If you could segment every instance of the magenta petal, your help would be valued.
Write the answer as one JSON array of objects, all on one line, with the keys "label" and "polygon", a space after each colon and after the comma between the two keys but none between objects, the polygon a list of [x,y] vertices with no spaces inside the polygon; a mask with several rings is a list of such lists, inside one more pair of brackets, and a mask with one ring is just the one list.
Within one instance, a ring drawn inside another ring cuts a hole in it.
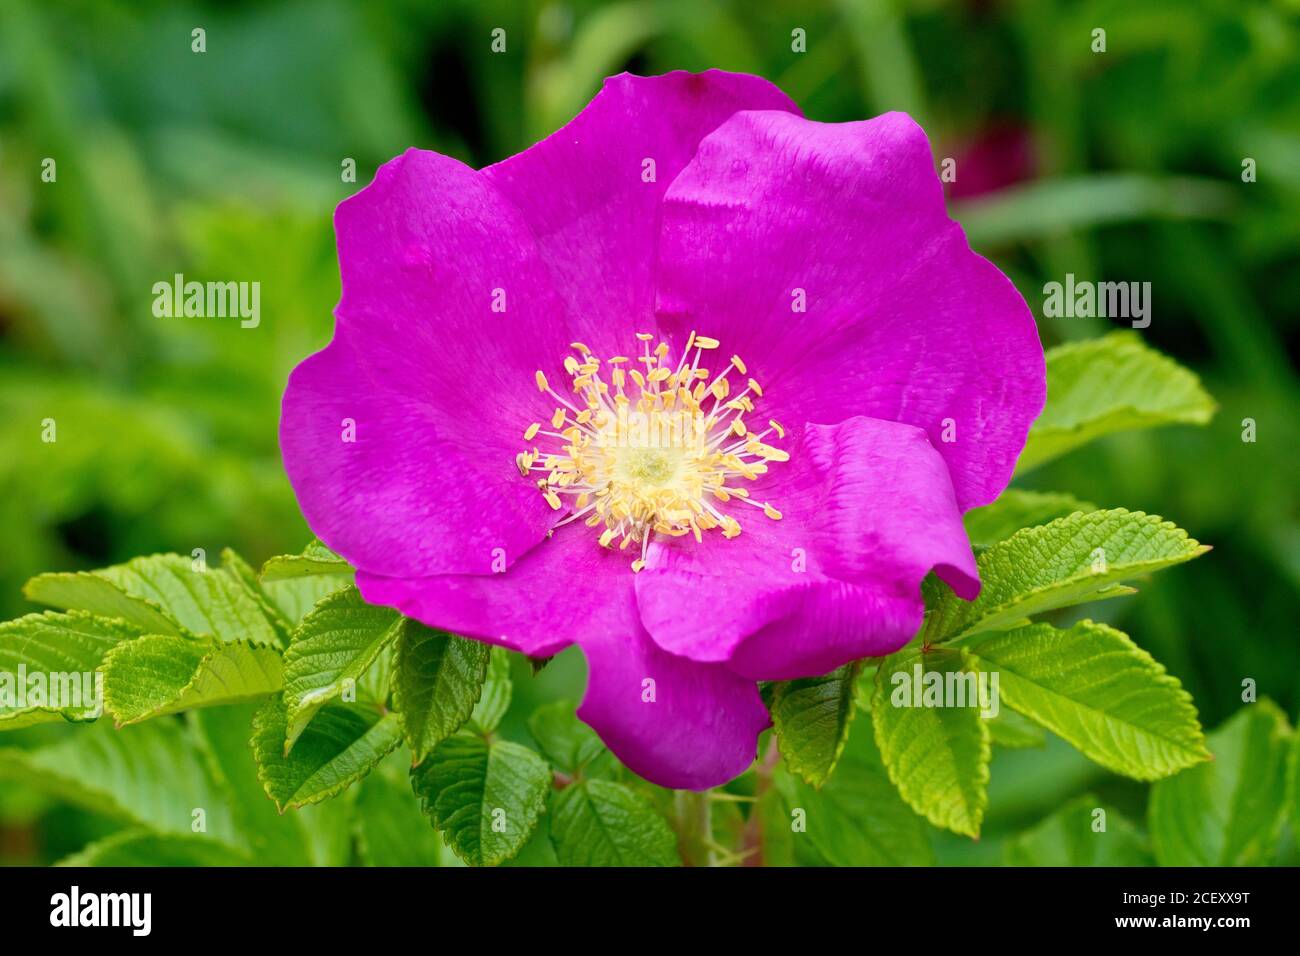
[{"label": "magenta petal", "polygon": [[607,635],[626,635],[640,631],[627,555],[599,547],[591,530],[581,526],[566,526],[525,554],[504,573],[480,575],[440,575],[405,579],[358,572],[357,583],[364,598],[371,603],[391,606],[429,626],[502,645],[533,656],[549,656],[576,642]]},{"label": "magenta petal", "polygon": [[789,463],[779,464],[752,489],[753,499],[770,501],[784,516],[775,522],[753,508],[738,513],[744,532],[730,542],[713,533],[697,544],[687,537],[651,547],[651,564],[637,576],[636,591],[641,620],[656,642],[668,651],[702,661],[726,661],[734,671],[753,679],[788,679],[825,673],[851,660],[892,653],[914,636],[923,615],[920,581],[932,568],[964,598],[973,599],[979,591],[978,575],[944,461],[921,429],[898,423],[855,416],[835,426],[807,425]]},{"label": "magenta petal", "polygon": [[[894,112],[863,123],[823,124],[771,111],[739,113],[702,141],[697,155],[665,194],[659,261],[658,308],[662,325],[674,332],[696,327],[742,355],[766,390],[765,407],[786,422],[834,423],[854,414],[904,422],[925,429],[948,465],[961,510],[988,503],[1004,488],[1046,394],[1043,354],[1032,315],[1013,285],[993,265],[970,250],[960,227],[948,219],[926,136],[908,116]],[[807,311],[796,311],[802,293]]]},{"label": "magenta petal", "polygon": [[[632,332],[654,329],[654,266],[662,194],[695,153],[699,140],[740,109],[798,110],[778,88],[758,77],[712,70],[699,74],[676,72],[650,78],[623,74],[607,79],[602,90],[571,122],[526,151],[483,170],[484,177],[515,203],[534,232],[558,289],[573,315],[591,323],[580,338],[600,354],[622,354],[633,346],[627,340]],[[654,162],[653,181],[648,181],[647,160]]]},{"label": "magenta petal", "polygon": [[[286,469],[309,525],[321,539],[357,566],[378,574],[405,576],[458,572],[487,573],[501,550],[511,562],[541,537],[554,518],[534,488],[520,478],[514,461],[528,423],[548,416],[554,408],[533,384],[540,355],[559,362],[572,333],[528,229],[516,210],[474,171],[445,156],[412,150],[382,167],[371,185],[340,205],[336,217],[343,288],[334,342],[293,371],[283,402],[281,445]],[[493,301],[504,301],[505,310],[493,312]]]},{"label": "magenta petal", "polygon": [[757,735],[771,722],[754,683],[717,664],[702,664],[663,652],[639,627],[628,635],[590,636],[582,642],[589,669],[588,689],[577,715],[595,729],[610,750],[632,771],[664,787],[700,790],[724,784],[745,771],[755,759]]}]

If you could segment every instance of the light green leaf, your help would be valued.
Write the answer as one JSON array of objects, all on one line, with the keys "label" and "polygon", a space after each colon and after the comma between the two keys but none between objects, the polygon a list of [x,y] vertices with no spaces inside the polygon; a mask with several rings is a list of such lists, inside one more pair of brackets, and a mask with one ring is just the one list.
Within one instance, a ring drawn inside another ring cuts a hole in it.
[{"label": "light green leaf", "polygon": [[1194,374],[1164,355],[1147,347],[1135,333],[1125,331],[1086,341],[1070,343],[1049,350],[1046,357],[1048,402],[1032,428],[1016,468],[1023,472],[1097,438],[1119,431],[1172,424],[1208,424],[1216,409],[1215,405]]},{"label": "light green leaf", "polygon": [[[791,786],[784,826],[791,830],[797,858],[839,866],[920,866],[934,863],[933,854],[927,837],[925,821],[906,804],[888,778],[874,741],[870,715],[865,713],[857,719],[834,776],[819,791],[788,774],[778,773],[778,787]],[[808,844],[816,851],[811,855],[801,849]]]},{"label": "light green leaf", "polygon": [[552,781],[552,771],[545,761],[531,750],[511,742],[461,734],[443,741],[428,760],[411,771],[412,787],[421,800],[424,810],[458,856],[472,866],[495,866],[518,853],[535,828]]},{"label": "light green leaf", "polygon": [[431,629],[408,619],[397,642],[393,683],[394,707],[398,713],[404,736],[416,764],[422,763],[439,743],[457,731],[470,717],[482,693],[489,665],[490,649],[488,645]]},{"label": "light green leaf", "polygon": [[1004,846],[1005,863],[1009,866],[1035,867],[1152,866],[1152,859],[1142,834],[1116,810],[1105,806],[1092,795],[1084,795],[1075,799],[1033,828],[1008,840]]},{"label": "light green leaf", "polygon": [[1290,742],[1287,718],[1271,701],[1265,700],[1246,705],[1208,738],[1213,758],[1154,785],[1149,806],[1149,822],[1158,863],[1167,866],[1234,866],[1267,864],[1272,860],[1284,815],[1286,795],[1286,768]]},{"label": "light green leaf", "polygon": [[1000,700],[1066,740],[1091,759],[1114,772],[1141,780],[1156,780],[1208,758],[1192,698],[1164,668],[1124,634],[1105,625],[1085,620],[1063,631],[1042,623],[979,637],[966,646],[980,670],[997,677]]},{"label": "light green leaf", "polygon": [[104,659],[105,707],[120,726],[191,709],[245,702],[277,692],[283,685],[280,653],[273,648],[241,642],[207,644],[191,639],[166,635],[149,635],[115,646]]},{"label": "light green leaf", "polygon": [[973,545],[987,547],[1004,540],[1023,528],[1038,526],[1074,513],[1095,511],[1095,506],[1066,493],[1027,491],[1013,488],[1006,490],[993,504],[968,511],[964,519],[967,532]]},{"label": "light green leaf", "polygon": [[402,629],[403,618],[392,609],[367,604],[353,587],[330,594],[308,614],[295,629],[284,657],[284,702],[288,719],[285,749],[289,752],[319,709],[342,695],[350,687],[354,695],[357,683],[384,649],[395,640]]},{"label": "light green leaf", "polygon": [[552,800],[551,838],[560,862],[564,866],[601,867],[645,866],[664,867],[678,865],[675,835],[650,802],[625,785],[611,781],[594,779],[579,781],[561,790]]},{"label": "light green leaf", "polygon": [[544,755],[560,770],[571,776],[579,774],[594,760],[606,751],[604,745],[593,730],[577,718],[574,705],[569,701],[561,700],[544,705],[536,710],[528,720],[529,731],[540,747]]},{"label": "light green leaf", "polygon": [[80,728],[57,743],[34,750],[0,749],[0,776],[13,777],[93,812],[145,827],[157,833],[191,836],[195,822],[202,819],[206,837],[238,852],[247,852],[248,844],[232,817],[228,796],[212,774],[205,752],[190,730],[179,721],[156,721],[117,730],[104,720]]},{"label": "light green leaf", "polygon": [[[935,825],[977,838],[986,806],[991,752],[989,724],[982,717],[977,672],[961,651],[937,649],[923,654],[919,649],[907,649],[886,659],[878,669],[871,713],[881,757],[891,779],[906,802]],[[931,699],[932,687],[938,687],[938,694]]]},{"label": "light green leaf", "polygon": [[988,720],[992,743],[996,746],[1009,749],[1039,748],[1046,745],[1047,738],[1043,729],[1016,712],[1008,708],[1000,708],[997,716]]},{"label": "light green leaf", "polygon": [[290,814],[282,814],[268,797],[258,777],[257,767],[249,741],[253,718],[259,708],[256,704],[246,704],[196,710],[187,714],[186,719],[208,758],[210,770],[227,795],[232,814],[241,832],[245,834],[255,860],[261,865],[306,866],[348,861],[326,859],[314,852],[317,844],[310,811],[328,811],[345,803],[336,799],[319,808],[309,807]]},{"label": "light green leaf", "polygon": [[198,571],[192,559],[172,554],[140,557],[123,564],[91,572],[40,575],[28,582],[25,593],[31,600],[66,609],[79,609],[107,616],[122,617],[151,633],[207,635],[226,641],[245,640],[260,644],[278,644],[274,626],[232,573],[204,566]]},{"label": "light green leaf", "polygon": [[931,644],[962,638],[979,632],[1019,625],[1034,614],[1132,591],[1119,586],[1119,582],[1193,559],[1209,550],[1170,522],[1139,512],[1116,509],[1067,516],[1041,527],[1025,529],[980,554],[977,560],[982,586],[978,599],[967,603],[945,589],[931,599],[922,630],[922,640]]},{"label": "light green leaf", "polygon": [[359,789],[356,829],[359,855],[367,866],[385,866],[424,867],[441,865],[444,846],[411,792],[405,765],[398,768],[399,763],[410,766],[404,751],[399,751],[384,761],[378,770],[365,779]]},{"label": "light green leaf", "polygon": [[[0,624],[0,730],[17,729],[39,723],[59,720],[80,721],[97,719],[102,710],[102,679],[95,673],[107,652],[123,642],[138,638],[141,629],[124,621],[102,618],[83,612],[58,613],[45,611]],[[32,675],[38,675],[43,686],[39,699],[33,693]]]},{"label": "light green leaf", "polygon": [[829,778],[842,753],[855,713],[855,687],[861,664],[855,661],[821,677],[775,682],[769,686],[767,694],[780,752],[790,770],[800,775],[806,783],[820,788]]},{"label": "light green leaf", "polygon": [[347,561],[322,544],[319,540],[313,539],[300,555],[281,555],[270,558],[263,565],[261,572],[261,579],[263,583],[309,576],[326,575],[350,575],[351,569]]},{"label": "light green leaf", "polygon": [[184,630],[154,603],[127,594],[116,585],[92,572],[41,574],[29,580],[23,589],[24,596],[30,601],[70,611],[79,610],[104,618],[121,619],[137,627],[142,633],[183,634]]},{"label": "light green leaf", "polygon": [[248,866],[258,862],[250,854],[239,852],[212,841],[203,836],[160,835],[144,829],[132,829],[119,832],[89,845],[80,851],[59,861],[56,865],[63,867],[217,867]]},{"label": "light green leaf", "polygon": [[284,747],[287,719],[282,700],[272,699],[260,709],[254,719],[252,741],[260,779],[266,792],[281,810],[317,803],[333,797],[364,777],[401,742],[401,733],[395,715],[380,716],[376,711],[354,705],[331,704],[322,708],[300,736],[291,753],[285,754]]},{"label": "light green leaf", "polygon": [[244,559],[231,549],[226,548],[221,551],[222,570],[229,574],[249,598],[256,604],[263,614],[272,624],[276,632],[279,646],[287,645],[293,626],[260,585],[256,573]]},{"label": "light green leaf", "polygon": [[504,647],[492,646],[486,676],[479,699],[473,710],[469,722],[470,726],[479,733],[487,734],[495,730],[508,709],[512,696],[512,688],[509,653]]}]

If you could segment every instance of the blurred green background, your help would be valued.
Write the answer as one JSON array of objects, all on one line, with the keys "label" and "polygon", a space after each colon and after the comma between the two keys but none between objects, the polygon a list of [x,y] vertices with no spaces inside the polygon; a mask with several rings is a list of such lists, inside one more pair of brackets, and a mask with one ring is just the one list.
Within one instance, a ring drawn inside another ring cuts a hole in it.
[{"label": "blurred green background", "polygon": [[[279,396],[292,365],[328,341],[338,286],[330,212],[384,161],[414,144],[485,166],[519,150],[568,120],[613,72],[719,68],[758,73],[779,84],[813,119],[844,122],[902,108],[925,125],[938,158],[957,158],[952,210],[979,249],[1012,276],[1035,311],[1046,344],[1102,334],[1108,320],[1041,318],[1044,282],[1077,279],[1151,281],[1154,309],[1145,339],[1196,370],[1222,407],[1212,426],[1117,435],[1026,476],[1026,487],[1067,490],[1099,505],[1148,510],[1174,520],[1215,551],[1089,613],[1124,628],[1186,683],[1211,729],[1240,707],[1241,679],[1251,677],[1294,718],[1300,698],[1297,356],[1300,285],[1300,3],[1295,0],[1097,0],[968,0],[521,2],[498,0],[173,3],[5,0],[0,10],[0,610],[6,619],[27,611],[20,585],[37,571],[96,567],[154,551],[235,548],[252,561],[300,548],[309,537],[281,468],[276,441]],[[1114,778],[1056,742],[1045,750],[999,752],[993,768],[990,811],[980,843],[936,834],[943,862],[998,861],[1003,838],[1036,822],[1069,797],[1089,790],[1141,821],[1147,788]],[[49,863],[113,826],[7,780],[0,791],[0,863]],[[237,319],[155,319],[150,287],[180,271],[188,279],[261,281],[261,326],[242,330]],[[526,701],[581,694],[582,659],[572,651],[515,693]],[[70,726],[9,734],[6,744],[78,732]],[[507,52],[490,52],[490,32],[506,29]],[[206,53],[191,52],[193,28],[206,30]],[[57,421],[58,442],[40,441],[46,418]],[[1243,159],[1256,160],[1257,182],[1242,182]],[[1240,440],[1244,418],[1256,420],[1257,441]],[[1094,28],[1106,30],[1106,53],[1092,52]],[[806,52],[791,51],[794,29],[806,30]],[[44,159],[56,160],[57,181],[42,182]],[[357,162],[355,185],[339,175],[347,158]]]}]

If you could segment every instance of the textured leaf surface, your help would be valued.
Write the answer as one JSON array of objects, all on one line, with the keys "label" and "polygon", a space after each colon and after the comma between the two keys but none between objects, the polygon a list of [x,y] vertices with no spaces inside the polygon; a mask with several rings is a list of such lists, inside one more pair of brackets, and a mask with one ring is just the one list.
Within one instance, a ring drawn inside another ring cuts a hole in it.
[{"label": "textured leaf surface", "polygon": [[560,863],[567,866],[595,866],[599,867],[644,866],[660,867],[677,865],[676,838],[667,823],[648,800],[623,784],[605,780],[584,780],[564,788],[552,800],[551,837]]},{"label": "textured leaf surface", "polygon": [[1191,697],[1163,667],[1122,633],[1105,625],[1083,621],[1064,631],[1041,623],[1006,632],[986,634],[966,646],[980,669],[997,673],[1001,701],[1065,739],[1091,759],[1114,772],[1142,780],[1154,780],[1205,760],[1208,756]]},{"label": "textured leaf surface", "polygon": [[[95,690],[103,684],[94,674],[108,651],[122,643],[139,637],[141,629],[124,621],[97,617],[83,612],[58,613],[45,611],[0,624],[0,730],[16,729],[38,723],[63,719],[72,721],[91,720],[98,718],[103,702]],[[19,683],[31,691],[31,674],[45,675],[46,690],[39,699],[25,692],[19,697]],[[55,694],[50,693],[52,683],[58,684]]]},{"label": "textured leaf surface", "polygon": [[407,619],[397,642],[393,683],[394,705],[402,725],[404,737],[416,763],[421,763],[445,739],[452,735],[469,719],[482,692],[489,665],[490,649],[488,645],[431,629]]},{"label": "textured leaf surface", "polygon": [[531,750],[511,742],[461,734],[447,739],[435,750],[431,758],[411,771],[412,785],[427,815],[459,857],[473,866],[495,866],[518,853],[535,829],[553,778],[548,764]]},{"label": "textured leaf surface", "polygon": [[402,628],[402,617],[394,610],[367,604],[354,587],[328,595],[295,628],[284,657],[284,701],[288,717],[286,746],[291,749],[315,714],[329,702],[339,698],[348,687],[355,691],[357,684],[385,647],[395,641]]},{"label": "textured leaf surface", "polygon": [[1006,490],[993,504],[970,510],[964,517],[965,526],[973,546],[990,546],[1008,538],[1021,529],[1041,525],[1077,512],[1092,512],[1096,507],[1067,493],[1031,491],[1011,488]]},{"label": "textured leaf surface", "polygon": [[1233,866],[1266,864],[1272,859],[1285,810],[1289,731],[1285,715],[1268,700],[1246,705],[1209,737],[1209,747],[1215,758],[1153,785],[1149,809],[1149,822],[1157,860],[1164,866]]},{"label": "textured leaf surface", "polygon": [[1061,345],[1046,352],[1048,404],[1032,428],[1017,468],[1022,472],[1104,435],[1125,430],[1173,424],[1207,424],[1213,416],[1216,406],[1192,372],[1144,345],[1140,337],[1127,331],[1095,339]]},{"label": "textured leaf surface", "polygon": [[509,707],[513,690],[510,675],[510,662],[509,653],[505,648],[494,646],[490,650],[490,655],[486,676],[479,699],[472,712],[469,724],[480,733],[489,733],[496,729]]},{"label": "textured leaf surface", "polygon": [[[784,827],[791,830],[796,854],[807,840],[816,850],[814,861],[837,866],[920,866],[934,863],[924,820],[905,803],[889,780],[874,741],[869,713],[857,719],[834,776],[819,790],[791,776],[782,775],[791,785]],[[802,816],[806,832],[796,829]]]},{"label": "textured leaf surface", "polygon": [[1153,861],[1145,840],[1139,831],[1115,810],[1104,805],[1091,795],[1084,795],[1073,800],[1036,826],[1008,840],[1004,849],[1005,863],[1010,866],[1040,867],[1151,866]]},{"label": "textured leaf surface", "polygon": [[[925,654],[911,648],[885,659],[877,673],[877,688],[872,701],[872,717],[882,761],[904,801],[936,825],[973,837],[978,835],[987,803],[988,767],[991,756],[990,735],[986,720],[980,716],[981,705],[976,688],[974,669],[960,651],[938,649]],[[922,694],[930,681],[941,681],[955,692],[945,692],[940,706],[926,705]]]},{"label": "textured leaf surface", "polygon": [[1045,746],[1047,738],[1043,729],[1022,715],[1007,707],[1000,707],[997,716],[988,720],[993,745],[1009,749],[1037,748]]},{"label": "textured leaf surface", "polygon": [[126,563],[91,572],[44,574],[30,580],[24,592],[32,600],[64,609],[79,609],[104,616],[125,618],[150,633],[208,635],[227,641],[245,640],[260,644],[277,644],[279,639],[272,623],[236,577],[223,569],[207,568],[197,571],[191,559],[173,553],[136,558]]},{"label": "textured leaf surface", "polygon": [[227,795],[213,775],[202,747],[188,728],[178,721],[157,721],[118,730],[102,720],[78,729],[53,745],[33,750],[0,749],[0,775],[14,776],[79,806],[165,834],[192,835],[195,812],[201,810],[208,838],[243,853],[249,849],[232,816]]},{"label": "textured leaf surface", "polygon": [[286,714],[281,700],[273,699],[260,709],[254,719],[252,743],[258,767],[258,774],[266,793],[280,809],[318,803],[338,794],[365,776],[401,742],[401,732],[394,714],[381,716],[373,710],[354,705],[330,704],[320,710],[299,738],[291,753],[285,754]]},{"label": "textured leaf surface", "polygon": [[115,647],[104,659],[105,708],[120,726],[196,708],[238,703],[254,700],[279,691],[283,683],[281,656],[276,649],[244,642],[206,644],[192,639],[163,635],[148,635]]},{"label": "textured leaf surface", "polygon": [[817,786],[823,785],[830,776],[842,753],[855,713],[855,685],[861,668],[859,663],[850,663],[825,676],[799,680],[774,682],[769,689],[769,704],[780,751],[790,770],[800,775],[805,782]]},{"label": "textured leaf surface", "polygon": [[313,539],[300,555],[281,555],[270,558],[263,565],[261,572],[261,581],[266,582],[311,576],[347,574],[352,570],[346,560],[327,547],[317,539]]},{"label": "textured leaf surface", "polygon": [[931,643],[960,638],[982,631],[1014,626],[1035,614],[1130,591],[1117,587],[1120,582],[1195,558],[1208,550],[1171,523],[1153,515],[1117,509],[1070,515],[1041,527],[1025,529],[980,554],[977,560],[982,584],[980,596],[973,602],[962,601],[945,589],[926,614],[922,638]]}]

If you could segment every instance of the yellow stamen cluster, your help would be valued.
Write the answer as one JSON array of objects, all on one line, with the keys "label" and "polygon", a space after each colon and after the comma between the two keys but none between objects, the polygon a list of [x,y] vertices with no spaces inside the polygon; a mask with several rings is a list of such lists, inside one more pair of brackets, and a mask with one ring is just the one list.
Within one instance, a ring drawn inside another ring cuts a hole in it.
[{"label": "yellow stamen cluster", "polygon": [[[541,436],[540,445],[515,457],[521,476],[536,476],[537,487],[553,509],[570,511],[559,524],[581,519],[589,528],[601,527],[599,545],[622,550],[638,546],[632,570],[643,569],[652,534],[701,538],[704,531],[719,529],[727,539],[741,534],[741,523],[729,512],[733,506],[752,506],[774,521],[782,514],[768,502],[755,501],[737,479],[753,481],[768,471],[768,462],[788,462],[789,454],[764,442],[771,433],[784,438],[784,428],[772,419],[762,431],[752,430],[745,422],[762,390],[738,355],[714,375],[701,361],[720,347],[718,340],[692,333],[675,367],[669,359],[670,346],[647,333],[637,333],[643,354],[599,359],[582,343],[571,343],[574,353],[563,360],[573,395],[556,393],[541,370],[536,373],[537,389],[556,403],[552,415],[528,425],[522,435],[527,443]],[[730,375],[746,381],[733,394]]]}]

